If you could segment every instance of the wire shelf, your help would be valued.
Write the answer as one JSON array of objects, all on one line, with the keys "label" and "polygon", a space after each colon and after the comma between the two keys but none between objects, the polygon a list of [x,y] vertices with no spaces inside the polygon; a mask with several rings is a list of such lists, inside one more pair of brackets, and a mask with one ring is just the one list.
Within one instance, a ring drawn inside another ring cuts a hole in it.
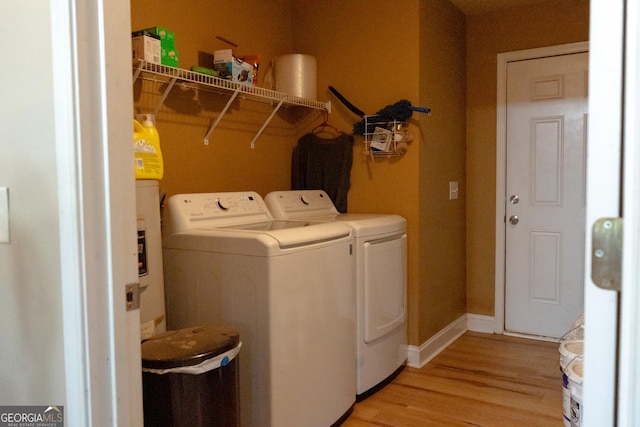
[{"label": "wire shelf", "polygon": [[134,63],[134,82],[142,74],[149,74],[157,76],[169,81],[175,79],[183,83],[187,82],[197,84],[194,88],[201,88],[200,85],[224,92],[237,92],[248,98],[252,99],[278,103],[282,101],[284,106],[300,106],[314,109],[330,111],[331,103],[312,100],[304,98],[289,95],[285,93],[250,85],[227,80],[193,71],[158,64],[150,63],[137,59]]},{"label": "wire shelf", "polygon": [[159,64],[151,63],[141,60],[134,60],[133,67],[133,83],[139,78],[156,80],[168,84],[153,112],[156,116],[170,91],[177,82],[186,87],[197,89],[204,89],[216,91],[230,95],[229,99],[215,121],[209,128],[204,138],[204,145],[209,145],[209,137],[221,120],[235,99],[239,97],[261,102],[267,102],[275,105],[274,109],[257,133],[251,142],[251,148],[255,148],[255,142],[263,132],[277,112],[283,106],[297,106],[331,112],[331,102],[316,101],[290,95],[280,92],[241,83],[231,81],[192,71]]}]

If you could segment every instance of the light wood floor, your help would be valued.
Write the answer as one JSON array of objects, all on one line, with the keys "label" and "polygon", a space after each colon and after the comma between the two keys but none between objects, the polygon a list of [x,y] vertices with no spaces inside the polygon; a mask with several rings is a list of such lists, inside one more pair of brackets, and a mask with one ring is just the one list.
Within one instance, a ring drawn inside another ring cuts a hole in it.
[{"label": "light wood floor", "polygon": [[558,344],[554,343],[497,335],[467,332],[421,369],[407,367],[389,384],[372,396],[356,404],[351,414],[342,427],[385,426],[393,427],[418,426],[517,426],[562,427],[562,384],[559,362]]}]

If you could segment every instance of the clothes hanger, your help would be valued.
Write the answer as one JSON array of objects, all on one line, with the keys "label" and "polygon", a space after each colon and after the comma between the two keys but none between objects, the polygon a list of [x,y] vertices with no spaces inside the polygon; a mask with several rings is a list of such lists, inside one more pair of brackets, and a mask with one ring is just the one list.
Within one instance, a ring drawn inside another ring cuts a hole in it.
[{"label": "clothes hanger", "polygon": [[334,137],[340,136],[344,133],[340,129],[328,123],[328,117],[329,113],[325,109],[325,118],[324,122],[320,124],[313,129],[312,129],[311,133],[318,136],[321,134],[325,133],[329,134]]}]

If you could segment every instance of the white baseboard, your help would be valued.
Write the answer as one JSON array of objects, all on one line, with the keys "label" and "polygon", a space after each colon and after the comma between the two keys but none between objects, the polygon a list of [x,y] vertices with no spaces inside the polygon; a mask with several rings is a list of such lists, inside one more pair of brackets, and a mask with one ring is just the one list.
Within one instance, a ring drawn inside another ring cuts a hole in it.
[{"label": "white baseboard", "polygon": [[459,318],[444,328],[431,338],[419,347],[413,346],[408,346],[407,353],[407,365],[416,368],[421,368],[463,334],[467,329],[467,316],[464,315]]},{"label": "white baseboard", "polygon": [[467,326],[468,330],[476,332],[487,333],[495,334],[495,317],[491,316],[472,314],[467,314]]},{"label": "white baseboard", "polygon": [[474,314],[465,314],[453,322],[448,325],[420,346],[407,346],[407,365],[416,368],[421,368],[446,348],[468,330],[477,332],[494,334],[495,330],[495,321],[494,317]]}]

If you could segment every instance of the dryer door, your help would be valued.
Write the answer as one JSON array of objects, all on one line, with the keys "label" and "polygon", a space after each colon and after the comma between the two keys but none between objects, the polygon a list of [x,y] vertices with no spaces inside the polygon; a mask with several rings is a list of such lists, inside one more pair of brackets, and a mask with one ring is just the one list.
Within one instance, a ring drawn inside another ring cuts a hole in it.
[{"label": "dryer door", "polygon": [[406,233],[388,238],[365,242],[363,246],[363,283],[364,321],[364,341],[369,344],[390,332],[406,320],[406,285],[407,279],[406,254],[407,250]]}]

